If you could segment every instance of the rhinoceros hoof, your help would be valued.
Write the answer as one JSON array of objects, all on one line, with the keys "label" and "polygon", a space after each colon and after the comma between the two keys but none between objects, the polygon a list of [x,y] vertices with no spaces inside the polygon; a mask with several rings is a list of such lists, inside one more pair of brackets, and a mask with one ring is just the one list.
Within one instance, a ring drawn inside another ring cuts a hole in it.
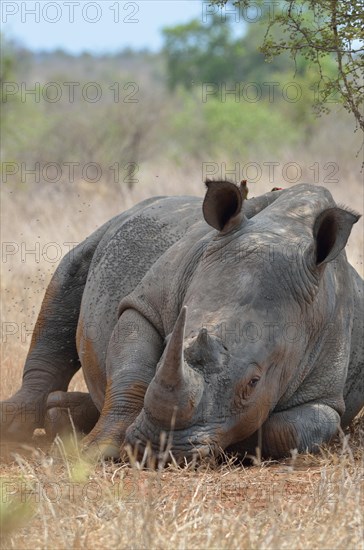
[{"label": "rhinoceros hoof", "polygon": [[45,429],[46,433],[49,438],[54,439],[57,435],[62,436],[72,433],[72,429],[73,429],[69,411],[68,409],[63,409],[56,407],[47,410],[45,418]]},{"label": "rhinoceros hoof", "polygon": [[67,392],[57,391],[49,394],[47,401],[45,420],[45,429],[48,436],[53,439],[58,435],[66,435],[74,431],[85,434],[90,432],[98,420],[99,413],[92,401],[90,395],[86,393],[76,392]]}]

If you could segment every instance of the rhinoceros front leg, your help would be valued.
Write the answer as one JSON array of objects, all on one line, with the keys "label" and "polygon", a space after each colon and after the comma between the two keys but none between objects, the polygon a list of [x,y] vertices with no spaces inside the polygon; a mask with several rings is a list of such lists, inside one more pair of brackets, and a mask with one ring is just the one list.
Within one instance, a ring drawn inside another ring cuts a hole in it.
[{"label": "rhinoceros front leg", "polygon": [[163,339],[150,322],[135,310],[128,309],[121,316],[114,330],[110,340],[106,361],[107,377],[105,400],[99,420],[93,430],[84,438],[84,447],[95,451],[103,457],[119,458],[120,454],[120,446],[124,439],[126,430],[134,421],[143,408],[145,392],[155,373],[155,369],[163,350]]},{"label": "rhinoceros front leg", "polygon": [[[309,403],[278,412],[273,412],[262,427],[261,440],[261,453],[263,457],[282,458],[290,455],[291,450],[296,449],[300,452],[317,452],[320,445],[331,440],[336,434],[340,425],[340,416],[335,410],[325,404],[317,403]],[[255,450],[258,445],[258,431],[247,440],[241,443],[241,447],[235,446],[232,450],[241,452],[243,450],[251,454],[255,454]]]}]

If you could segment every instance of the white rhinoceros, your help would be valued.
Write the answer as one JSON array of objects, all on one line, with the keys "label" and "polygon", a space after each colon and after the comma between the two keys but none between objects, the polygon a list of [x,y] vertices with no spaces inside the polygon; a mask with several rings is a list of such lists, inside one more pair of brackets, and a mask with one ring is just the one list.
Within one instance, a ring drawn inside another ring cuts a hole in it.
[{"label": "white rhinoceros", "polygon": [[[4,437],[21,438],[32,435],[34,428],[44,427],[53,435],[65,427],[69,410],[78,429],[87,433],[86,445],[97,445],[105,455],[118,456],[123,442],[159,450],[161,433],[169,431],[173,453],[180,458],[232,450],[242,453],[255,449],[259,430],[262,455],[281,458],[293,449],[313,451],[336,434],[340,424],[348,425],[364,404],[363,329],[363,281],[347,260],[344,249],[358,214],[337,206],[327,188],[304,184],[244,201],[245,191],[226,181],[207,182],[205,201],[191,197],[157,197],[143,202],[105,224],[63,259],[47,290],[24,369],[22,388],[2,405],[1,425]],[[70,379],[81,366],[90,394],[66,392]]]}]

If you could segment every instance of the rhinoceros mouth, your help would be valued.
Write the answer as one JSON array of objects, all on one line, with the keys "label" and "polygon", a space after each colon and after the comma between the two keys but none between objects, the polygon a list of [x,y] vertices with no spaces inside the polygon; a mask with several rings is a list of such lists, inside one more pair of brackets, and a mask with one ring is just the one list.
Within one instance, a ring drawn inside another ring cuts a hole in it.
[{"label": "rhinoceros mouth", "polygon": [[221,450],[212,434],[205,429],[198,430],[194,431],[190,430],[166,430],[160,429],[150,423],[145,414],[141,422],[136,421],[127,430],[125,440],[125,444],[130,446],[140,458],[148,447],[153,456],[164,456],[172,454],[178,463],[182,463],[184,459],[201,459],[209,457],[215,457],[221,454]]}]

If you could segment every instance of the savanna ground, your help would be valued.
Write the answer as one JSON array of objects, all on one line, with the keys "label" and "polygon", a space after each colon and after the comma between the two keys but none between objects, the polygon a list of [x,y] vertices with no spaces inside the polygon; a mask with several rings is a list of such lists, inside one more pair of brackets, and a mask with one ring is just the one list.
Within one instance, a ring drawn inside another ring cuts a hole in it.
[{"label": "savanna ground", "polygon": [[[230,460],[222,464],[207,464],[182,469],[172,464],[168,468],[144,469],[131,457],[131,464],[122,464],[85,462],[74,440],[63,442],[58,439],[51,445],[39,430],[30,446],[1,446],[2,501],[2,548],[22,549],[114,548],[298,548],[357,549],[363,546],[363,416],[349,430],[317,455],[296,456],[277,462],[256,462],[251,466],[239,465]],[[113,215],[148,196],[163,194],[202,194],[201,165],[186,165],[182,171],[169,166],[143,165],[136,188],[123,193],[115,187],[99,184],[96,195],[94,186],[84,182],[62,187],[48,184],[28,190],[6,186],[2,189],[3,224],[2,229],[2,332],[1,399],[8,397],[18,388],[31,335],[44,291],[61,255]],[[355,209],[361,209],[363,194],[358,164],[353,167],[350,162],[340,164],[339,182],[328,185],[336,200]],[[354,228],[347,250],[350,261],[363,275],[363,228],[361,220]],[[270,190],[273,185],[263,180],[250,186],[250,196]],[[307,167],[311,157],[287,152],[281,163],[292,159]],[[71,389],[81,390],[86,388],[80,372],[71,383]],[[302,180],[310,181],[307,169]]]}]

